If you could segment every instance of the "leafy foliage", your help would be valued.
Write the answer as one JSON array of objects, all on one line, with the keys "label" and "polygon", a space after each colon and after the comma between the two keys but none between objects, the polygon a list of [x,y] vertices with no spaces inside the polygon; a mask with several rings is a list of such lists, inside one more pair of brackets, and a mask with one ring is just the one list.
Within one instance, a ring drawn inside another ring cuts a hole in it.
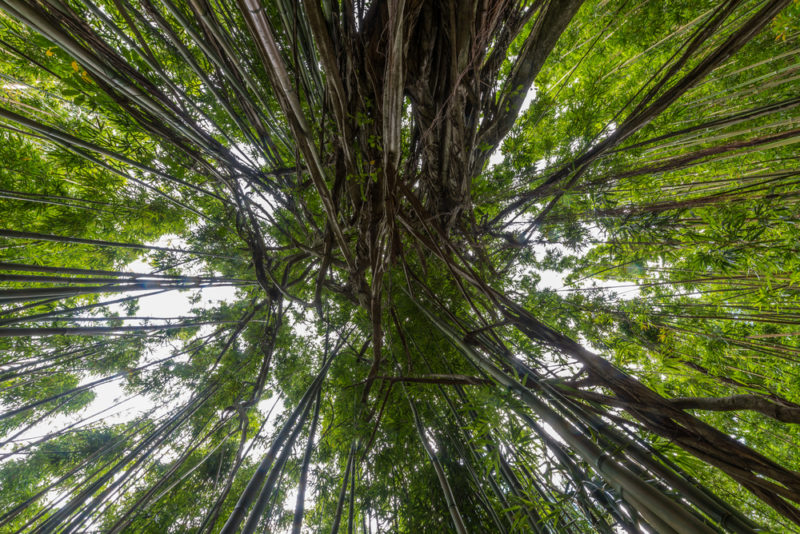
[{"label": "leafy foliage", "polygon": [[637,2],[600,0],[426,2],[418,0],[335,2],[178,0],[0,0],[0,412],[0,527],[11,532],[231,532],[326,530],[413,532],[787,532],[800,526],[798,274],[798,2],[786,0]]}]

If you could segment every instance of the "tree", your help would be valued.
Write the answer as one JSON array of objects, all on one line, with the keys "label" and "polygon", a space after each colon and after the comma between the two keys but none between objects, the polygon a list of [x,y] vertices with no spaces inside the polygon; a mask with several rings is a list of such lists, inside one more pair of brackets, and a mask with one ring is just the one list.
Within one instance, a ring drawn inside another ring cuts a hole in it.
[{"label": "tree", "polygon": [[[799,108],[796,53],[800,4],[789,0],[637,2],[622,0],[317,1],[115,0],[0,0],[2,202],[0,318],[2,402],[1,526],[9,531],[232,532],[323,530],[421,532],[749,532],[800,526],[798,345],[797,154]],[[175,318],[135,315],[146,298],[189,291],[195,307]],[[129,399],[98,402],[94,390],[111,384],[150,403],[136,415],[103,421]],[[236,298],[211,305],[202,301],[204,288],[228,287]],[[546,287],[547,273],[558,273],[564,286]]]}]

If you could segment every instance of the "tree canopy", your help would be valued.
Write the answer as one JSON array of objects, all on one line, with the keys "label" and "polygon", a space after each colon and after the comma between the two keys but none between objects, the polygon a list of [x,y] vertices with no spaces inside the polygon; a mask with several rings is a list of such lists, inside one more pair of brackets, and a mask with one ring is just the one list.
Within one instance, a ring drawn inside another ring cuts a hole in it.
[{"label": "tree canopy", "polygon": [[[800,213],[798,206],[800,119],[800,3],[796,0],[0,0],[0,529],[4,532],[385,532],[684,533],[800,531]],[[140,312],[148,302],[172,302],[183,311]]]}]

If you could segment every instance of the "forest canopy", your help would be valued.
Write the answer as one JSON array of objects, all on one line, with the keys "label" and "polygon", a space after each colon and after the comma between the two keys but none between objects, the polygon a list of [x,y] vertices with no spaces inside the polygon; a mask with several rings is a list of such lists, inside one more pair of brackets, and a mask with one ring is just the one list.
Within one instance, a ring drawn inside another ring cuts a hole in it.
[{"label": "forest canopy", "polygon": [[0,0],[0,532],[140,532],[284,532],[711,533],[800,532],[800,164],[800,2],[793,0]]}]

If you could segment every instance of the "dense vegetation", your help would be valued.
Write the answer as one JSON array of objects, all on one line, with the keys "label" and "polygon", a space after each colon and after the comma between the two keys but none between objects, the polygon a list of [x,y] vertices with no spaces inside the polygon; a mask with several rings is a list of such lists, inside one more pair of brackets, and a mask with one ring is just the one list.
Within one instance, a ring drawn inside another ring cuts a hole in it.
[{"label": "dense vegetation", "polygon": [[[800,517],[800,234],[798,142],[800,138],[800,2],[788,0],[340,0],[0,0],[0,529],[4,532],[467,532],[714,532],[799,531]],[[152,300],[183,311],[141,314]]]}]

